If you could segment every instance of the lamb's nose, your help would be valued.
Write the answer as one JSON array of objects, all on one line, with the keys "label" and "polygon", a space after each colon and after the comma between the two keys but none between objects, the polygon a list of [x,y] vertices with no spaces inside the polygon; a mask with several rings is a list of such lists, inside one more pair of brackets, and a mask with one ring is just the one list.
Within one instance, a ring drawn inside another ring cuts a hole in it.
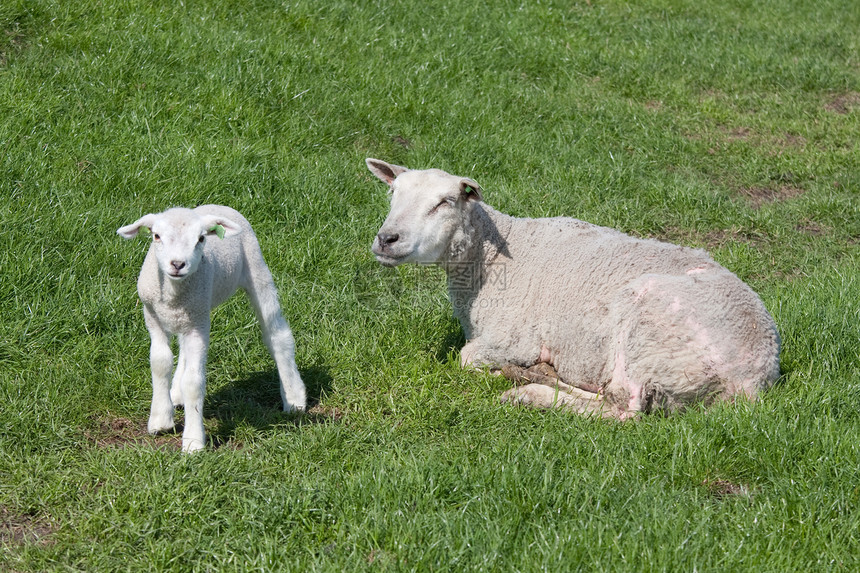
[{"label": "lamb's nose", "polygon": [[377,236],[379,243],[382,247],[387,247],[398,241],[400,235],[396,233],[388,234],[390,233],[379,233]]},{"label": "lamb's nose", "polygon": [[186,264],[184,261],[171,261],[171,266],[177,271],[178,271],[184,268]]}]

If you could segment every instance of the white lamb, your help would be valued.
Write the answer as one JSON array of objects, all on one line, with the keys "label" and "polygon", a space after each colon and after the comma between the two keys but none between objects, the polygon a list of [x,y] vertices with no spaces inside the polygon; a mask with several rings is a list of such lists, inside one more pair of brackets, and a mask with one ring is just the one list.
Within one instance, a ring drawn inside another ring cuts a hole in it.
[{"label": "white lamb", "polygon": [[[197,451],[205,447],[205,434],[202,415],[205,392],[205,371],[209,342],[211,309],[225,301],[240,287],[247,292],[261,325],[264,340],[276,363],[281,383],[281,394],[284,411],[303,411],[306,406],[306,391],[294,359],[295,350],[292,332],[282,315],[275,284],[262,255],[258,241],[248,221],[237,211],[225,206],[205,205],[194,209],[174,208],[159,214],[147,214],[134,223],[116,230],[120,236],[130,240],[144,228],[153,240],[142,267],[138,282],[138,293],[143,303],[145,322],[151,337],[150,359],[152,374],[153,396],[148,426],[150,434],[174,429],[174,405],[184,405],[185,417],[182,445],[183,452]],[[171,386],[170,379],[173,362],[170,339],[175,334],[179,339],[179,357]]]},{"label": "white lamb", "polygon": [[[475,181],[438,170],[413,170],[374,159],[366,159],[371,172],[391,187],[391,209],[371,248],[380,264],[394,266],[404,263],[436,263],[446,271],[450,298],[467,340],[461,352],[461,364],[497,369],[532,383],[506,391],[502,400],[544,407],[559,407],[623,419],[645,412],[679,410],[692,403],[744,397],[753,401],[778,378],[780,342],[776,326],[757,295],[732,273],[712,260],[706,252],[651,240],[636,239],[617,231],[570,218],[526,219],[504,215],[482,202],[481,189]],[[560,380],[540,374],[539,369],[552,365]]]}]

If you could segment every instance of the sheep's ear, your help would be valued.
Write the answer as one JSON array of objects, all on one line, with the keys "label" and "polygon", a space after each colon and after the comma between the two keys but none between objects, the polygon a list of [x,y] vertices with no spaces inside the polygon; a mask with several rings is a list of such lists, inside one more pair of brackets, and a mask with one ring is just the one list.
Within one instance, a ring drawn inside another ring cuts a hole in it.
[{"label": "sheep's ear", "polygon": [[134,223],[117,229],[117,234],[126,239],[131,239],[138,235],[139,232],[147,235],[151,233],[151,229],[156,217],[154,214],[147,214]]},{"label": "sheep's ear", "polygon": [[469,178],[463,177],[460,181],[460,188],[462,196],[467,200],[477,200],[479,201],[483,199],[480,184]]},{"label": "sheep's ear", "polygon": [[229,219],[222,217],[215,217],[214,216],[205,218],[204,224],[208,235],[216,235],[221,239],[231,237],[240,234],[242,230],[241,226]]},{"label": "sheep's ear", "polygon": [[371,158],[367,158],[366,163],[369,170],[377,177],[389,185],[391,185],[396,177],[402,173],[409,171],[409,169],[401,166],[390,164],[380,160]]}]

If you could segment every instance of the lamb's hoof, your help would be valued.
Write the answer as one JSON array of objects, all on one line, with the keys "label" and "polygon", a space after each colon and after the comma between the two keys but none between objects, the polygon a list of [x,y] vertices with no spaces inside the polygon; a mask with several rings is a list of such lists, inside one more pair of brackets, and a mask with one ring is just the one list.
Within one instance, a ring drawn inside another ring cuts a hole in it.
[{"label": "lamb's hoof", "polygon": [[205,439],[202,440],[198,439],[183,439],[182,448],[182,452],[188,454],[197,452],[201,451],[205,449]]},{"label": "lamb's hoof", "polygon": [[156,417],[150,417],[147,427],[148,433],[154,435],[173,432],[175,428],[175,424],[172,417],[163,417],[160,416]]}]

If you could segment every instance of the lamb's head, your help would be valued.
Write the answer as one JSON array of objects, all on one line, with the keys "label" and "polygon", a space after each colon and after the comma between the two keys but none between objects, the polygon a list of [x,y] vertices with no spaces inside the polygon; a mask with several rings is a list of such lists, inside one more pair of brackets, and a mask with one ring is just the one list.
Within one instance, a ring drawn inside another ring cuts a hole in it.
[{"label": "lamb's head", "polygon": [[205,241],[210,237],[215,236],[221,239],[239,234],[242,230],[240,225],[226,218],[209,215],[201,215],[192,210],[183,208],[172,208],[162,213],[145,215],[135,222],[117,230],[117,234],[127,239],[133,238],[141,231],[152,236],[152,246],[160,271],[172,280],[180,281],[195,273],[202,258]]},{"label": "lamb's head", "polygon": [[472,179],[452,175],[438,169],[422,170],[412,170],[375,159],[367,158],[366,163],[372,173],[390,186],[391,209],[372,245],[372,251],[380,263],[386,266],[396,266],[403,263],[439,263],[459,253],[469,241],[464,227],[466,219],[465,214],[471,202],[482,200],[480,186]]}]

